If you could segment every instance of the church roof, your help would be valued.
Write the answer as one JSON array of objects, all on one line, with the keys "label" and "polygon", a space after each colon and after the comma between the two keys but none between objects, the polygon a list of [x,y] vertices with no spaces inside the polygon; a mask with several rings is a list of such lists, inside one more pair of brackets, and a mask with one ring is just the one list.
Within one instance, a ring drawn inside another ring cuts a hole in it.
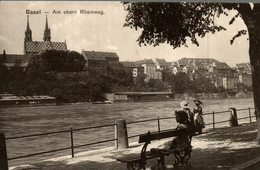
[{"label": "church roof", "polygon": [[113,52],[103,52],[99,51],[101,52],[93,51],[84,51],[83,49],[83,54],[90,60],[106,60],[106,58],[119,58],[117,54]]},{"label": "church roof", "polygon": [[67,49],[66,42],[54,42],[48,41],[42,42],[32,41],[28,41],[30,42],[25,42],[25,49],[26,53],[36,53],[48,50],[67,51]]}]

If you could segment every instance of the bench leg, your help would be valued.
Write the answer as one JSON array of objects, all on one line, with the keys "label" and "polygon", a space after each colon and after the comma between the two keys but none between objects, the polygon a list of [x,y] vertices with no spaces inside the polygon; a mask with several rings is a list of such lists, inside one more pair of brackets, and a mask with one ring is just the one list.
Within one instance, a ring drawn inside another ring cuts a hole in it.
[{"label": "bench leg", "polygon": [[191,150],[185,150],[187,151],[182,151],[174,153],[175,159],[176,157],[174,164],[173,163],[174,168],[183,167],[185,167],[191,169],[192,167],[190,162],[189,161],[189,160],[191,156]]},{"label": "bench leg", "polygon": [[134,164],[132,163],[127,163],[127,169],[130,170],[134,170]]},{"label": "bench leg", "polygon": [[157,158],[157,162],[158,170],[166,170],[167,168],[165,165],[165,161],[164,156],[159,157]]},{"label": "bench leg", "polygon": [[127,169],[130,170],[145,170],[145,166],[143,166],[139,163],[134,163],[130,162],[128,163],[127,164]]}]

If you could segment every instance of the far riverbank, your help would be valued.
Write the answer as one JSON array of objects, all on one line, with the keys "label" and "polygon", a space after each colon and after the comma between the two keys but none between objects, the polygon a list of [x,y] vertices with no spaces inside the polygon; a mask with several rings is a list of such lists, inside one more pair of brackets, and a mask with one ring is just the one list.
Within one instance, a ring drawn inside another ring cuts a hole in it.
[{"label": "far riverbank", "polygon": [[120,95],[116,93],[108,93],[104,96],[109,100],[115,103],[123,103],[144,102],[151,102],[170,101],[189,100],[200,99],[198,100],[213,99],[218,99],[239,98],[253,98],[253,92],[251,91],[242,91],[238,92],[232,92],[212,93],[194,93],[186,94],[188,93],[182,94],[176,94],[169,92],[123,92]]}]

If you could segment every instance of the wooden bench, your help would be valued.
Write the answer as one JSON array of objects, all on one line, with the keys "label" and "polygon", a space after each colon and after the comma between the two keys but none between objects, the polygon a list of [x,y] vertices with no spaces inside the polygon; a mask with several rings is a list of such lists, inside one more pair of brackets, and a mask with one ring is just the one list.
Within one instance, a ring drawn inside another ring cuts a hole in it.
[{"label": "wooden bench", "polygon": [[[180,167],[191,168],[191,165],[189,161],[190,157],[191,157],[192,147],[191,143],[192,137],[195,133],[194,132],[190,132],[182,129],[183,130],[167,130],[159,132],[156,132],[150,133],[150,131],[146,134],[141,134],[139,137],[139,142],[137,143],[144,143],[144,144],[141,150],[141,153],[137,155],[126,155],[122,157],[117,159],[117,161],[127,163],[127,169],[130,170],[145,170],[146,160],[150,159],[157,158],[157,163],[158,169],[166,169],[164,158],[165,156],[169,156],[170,154],[174,154],[175,158],[176,158],[174,164],[173,163],[174,168]],[[183,148],[179,150],[174,149],[176,150],[171,149],[166,151],[163,151],[156,153],[150,151],[146,151],[148,144],[152,141],[176,136],[180,136],[181,135],[189,135],[189,139],[187,145]],[[199,132],[199,128],[194,131]]]}]

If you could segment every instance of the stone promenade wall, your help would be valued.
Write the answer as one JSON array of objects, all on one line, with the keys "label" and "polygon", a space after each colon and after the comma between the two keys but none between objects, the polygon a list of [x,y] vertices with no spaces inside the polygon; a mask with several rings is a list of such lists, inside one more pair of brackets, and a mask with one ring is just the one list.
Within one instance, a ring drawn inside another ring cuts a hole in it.
[{"label": "stone promenade wall", "polygon": [[244,92],[230,93],[224,92],[222,93],[205,93],[189,94],[175,94],[175,100],[187,100],[191,99],[189,100],[196,99],[211,99],[228,98],[248,98],[253,97],[253,93],[251,92]]}]

